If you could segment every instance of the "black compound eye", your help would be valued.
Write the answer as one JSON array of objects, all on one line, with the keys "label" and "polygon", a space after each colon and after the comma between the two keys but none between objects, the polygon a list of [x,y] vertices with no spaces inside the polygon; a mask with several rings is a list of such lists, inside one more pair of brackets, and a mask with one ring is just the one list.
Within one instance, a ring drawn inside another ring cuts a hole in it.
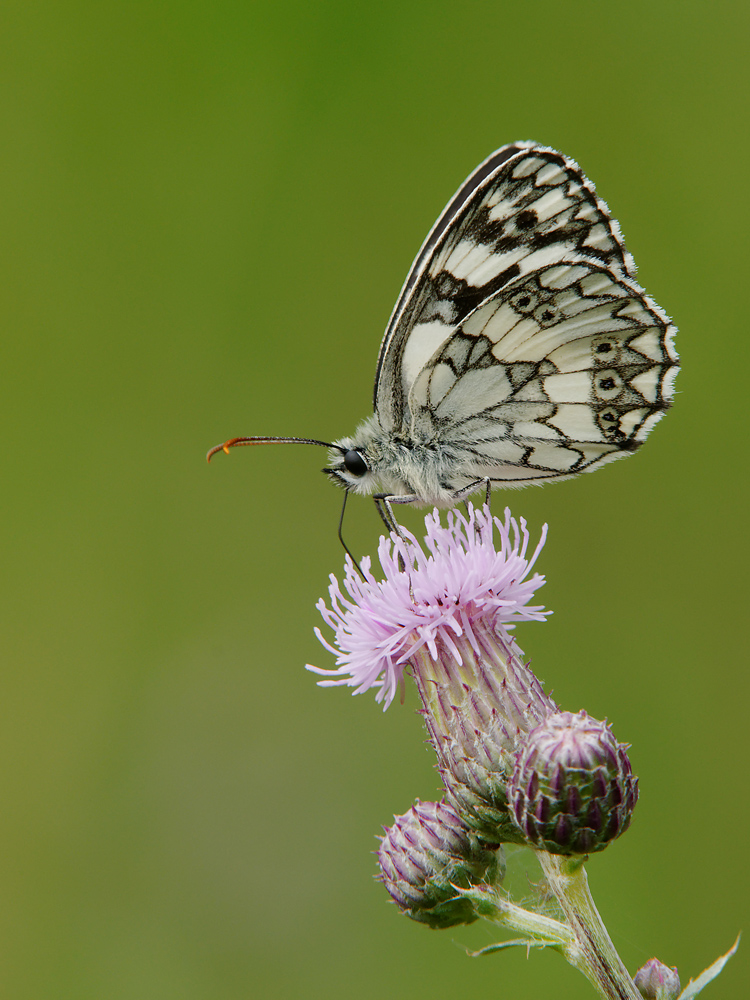
[{"label": "black compound eye", "polygon": [[369,470],[368,466],[364,458],[358,451],[350,449],[344,453],[343,460],[344,465],[347,471],[351,474],[358,477],[364,476]]}]

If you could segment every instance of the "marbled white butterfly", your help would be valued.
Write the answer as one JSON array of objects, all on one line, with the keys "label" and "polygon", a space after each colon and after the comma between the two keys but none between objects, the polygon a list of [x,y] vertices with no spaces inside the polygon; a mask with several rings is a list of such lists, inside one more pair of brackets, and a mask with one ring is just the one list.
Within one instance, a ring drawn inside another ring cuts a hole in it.
[{"label": "marbled white butterfly", "polygon": [[481,488],[522,485],[569,478],[635,451],[671,403],[678,358],[673,346],[674,325],[634,279],[635,267],[616,222],[576,163],[554,149],[519,141],[494,152],[468,177],[437,220],[412,265],[388,325],[380,350],[374,389],[374,413],[350,436],[331,443],[306,438],[239,437],[213,448],[207,456],[240,444],[307,443],[330,447],[330,466],[323,471],[348,491],[373,495],[386,524],[393,525],[390,502],[449,507]]}]

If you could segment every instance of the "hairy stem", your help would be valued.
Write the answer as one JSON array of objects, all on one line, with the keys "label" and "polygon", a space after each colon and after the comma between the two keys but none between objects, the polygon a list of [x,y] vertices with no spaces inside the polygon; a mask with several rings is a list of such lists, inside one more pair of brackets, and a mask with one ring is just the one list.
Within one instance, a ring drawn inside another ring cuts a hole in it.
[{"label": "hairy stem", "polygon": [[590,894],[585,869],[580,858],[569,858],[538,851],[537,855],[550,888],[556,897],[565,914],[575,936],[578,954],[574,958],[570,953],[566,956],[588,979],[605,1000],[643,1000],[641,995],[622,962],[609,936]]}]

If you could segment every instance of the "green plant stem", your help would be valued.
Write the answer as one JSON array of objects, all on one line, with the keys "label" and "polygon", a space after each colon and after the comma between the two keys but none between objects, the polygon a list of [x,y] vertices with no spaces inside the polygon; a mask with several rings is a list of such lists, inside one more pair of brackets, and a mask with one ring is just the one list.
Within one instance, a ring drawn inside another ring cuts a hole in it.
[{"label": "green plant stem", "polygon": [[548,884],[558,901],[574,934],[576,947],[565,949],[566,958],[586,976],[602,997],[608,1000],[643,1000],[641,995],[622,962],[607,932],[590,894],[586,872],[581,859],[558,856],[539,850],[537,855]]},{"label": "green plant stem", "polygon": [[570,948],[575,951],[577,947],[574,934],[568,924],[527,910],[494,895],[484,915],[498,925],[523,933],[529,939],[524,943],[543,945],[561,951],[567,958]]}]

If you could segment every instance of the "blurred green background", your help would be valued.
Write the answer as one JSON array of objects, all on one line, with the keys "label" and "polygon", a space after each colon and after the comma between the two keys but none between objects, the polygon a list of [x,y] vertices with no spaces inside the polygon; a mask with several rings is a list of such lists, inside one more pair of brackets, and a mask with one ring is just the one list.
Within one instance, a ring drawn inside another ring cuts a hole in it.
[{"label": "blurred green background", "polygon": [[[322,451],[272,447],[204,463],[206,448],[238,433],[342,436],[367,414],[379,340],[413,254],[457,184],[496,146],[532,138],[576,157],[621,222],[645,287],[676,320],[684,366],[675,407],[638,457],[572,482],[497,496],[550,536],[541,564],[551,621],[519,628],[518,641],[562,706],[609,718],[641,777],[641,801],[629,834],[588,866],[594,896],[630,969],[657,955],[689,979],[727,948],[747,919],[747,447],[748,5],[740,2],[514,3],[181,2],[158,0],[101,3],[10,0],[0,9],[0,222],[4,460],[0,899],[0,993],[12,999],[137,1000],[485,995],[527,1000],[594,996],[586,981],[554,954],[507,953],[472,961],[463,952],[498,939],[488,925],[435,933],[400,918],[373,877],[375,834],[417,797],[434,799],[438,784],[412,694],[384,715],[371,697],[318,689],[303,664],[333,664],[314,638],[315,602],[343,561],[335,533],[341,497],[319,473]],[[380,526],[370,503],[352,501],[346,533],[355,552],[374,551]],[[749,994],[746,944],[709,995],[742,1000]],[[511,863],[524,892],[524,858]]]}]

